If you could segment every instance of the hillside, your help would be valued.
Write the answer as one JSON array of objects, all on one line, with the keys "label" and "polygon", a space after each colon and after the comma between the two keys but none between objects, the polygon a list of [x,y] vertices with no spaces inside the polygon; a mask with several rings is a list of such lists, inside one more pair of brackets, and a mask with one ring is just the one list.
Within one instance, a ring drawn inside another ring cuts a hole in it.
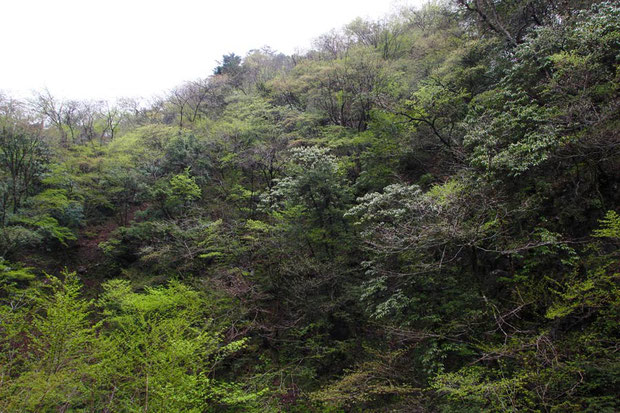
[{"label": "hillside", "polygon": [[614,1],[570,0],[454,0],[405,9],[380,20],[359,19],[317,38],[312,51],[288,56],[268,48],[223,56],[221,63],[203,78],[187,82],[153,100],[119,99],[117,103],[62,100],[43,90],[25,101],[0,94],[0,412],[619,412],[620,224],[620,6]]}]

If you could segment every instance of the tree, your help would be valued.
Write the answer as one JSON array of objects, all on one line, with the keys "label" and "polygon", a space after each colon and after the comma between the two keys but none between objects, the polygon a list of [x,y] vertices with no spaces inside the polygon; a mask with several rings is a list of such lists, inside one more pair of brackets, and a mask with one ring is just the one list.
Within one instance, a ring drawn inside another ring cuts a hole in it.
[{"label": "tree", "polygon": [[90,394],[89,385],[93,383],[95,376],[91,366],[96,355],[95,342],[95,332],[98,327],[89,321],[91,302],[80,298],[81,285],[76,274],[64,271],[63,280],[48,275],[49,294],[42,293],[38,299],[31,331],[29,335],[31,342],[25,371],[11,384],[12,392],[6,394],[5,407],[11,410],[48,410],[60,406],[80,405],[85,402]]},{"label": "tree", "polygon": [[242,62],[242,58],[234,53],[223,56],[222,60],[214,70],[214,75],[225,77],[227,81],[233,88],[242,90],[243,76],[245,71]]},{"label": "tree", "polygon": [[590,0],[582,1],[575,1],[557,2],[550,0],[529,0],[525,1],[513,0],[492,1],[488,0],[457,0],[459,4],[467,11],[476,15],[482,25],[502,37],[513,47],[523,42],[530,29],[537,26],[541,26],[555,19],[569,17],[574,11],[585,8],[595,2]]},{"label": "tree", "polygon": [[126,114],[123,109],[118,106],[111,106],[107,101],[104,106],[104,110],[103,114],[104,120],[104,125],[101,131],[100,138],[100,143],[103,144],[106,139],[109,141],[115,140],[114,139],[119,127],[125,118]]},{"label": "tree", "polygon": [[303,147],[293,150],[292,163],[288,172],[288,176],[278,180],[276,185],[265,196],[263,202],[271,208],[278,210],[287,209],[292,212],[296,222],[290,222],[295,227],[300,225],[300,236],[308,241],[312,245],[317,245],[329,255],[333,255],[336,246],[345,247],[340,241],[347,236],[347,223],[344,217],[345,208],[350,197],[344,177],[338,167],[337,159],[328,153],[328,149],[316,147]]},{"label": "tree", "polygon": [[113,280],[104,284],[104,293],[99,303],[110,327],[104,337],[106,349],[104,361],[107,365],[101,384],[112,391],[115,397],[109,399],[108,409],[143,409],[147,411],[199,411],[212,404],[238,404],[248,407],[257,396],[243,392],[232,383],[227,385],[212,378],[213,369],[223,358],[244,348],[245,339],[224,344],[217,328],[209,317],[208,304],[201,294],[178,282],[172,282],[165,286],[149,288],[143,293],[132,292],[130,285],[124,280]]},{"label": "tree", "polygon": [[382,70],[383,63],[374,52],[363,48],[356,48],[349,51],[345,57],[337,59],[323,60],[307,60],[296,67],[295,71],[303,76],[300,80],[305,84],[308,109],[313,109],[318,111],[332,124],[356,129],[360,132],[366,130],[370,117],[370,111],[374,108],[377,96],[385,85],[386,79]]},{"label": "tree", "polygon": [[15,125],[9,126],[3,125],[0,134],[0,176],[4,175],[4,191],[0,194],[2,198],[0,216],[0,226],[5,226],[8,212],[17,213],[26,197],[33,192],[38,180],[45,169],[47,159],[46,148],[41,138],[37,133],[29,131],[22,127]]},{"label": "tree", "polygon": [[60,136],[60,142],[62,146],[67,146],[69,142],[65,122],[66,118],[65,111],[66,111],[64,102],[56,100],[52,95],[50,91],[46,89],[45,91],[37,94],[32,102],[33,107],[40,113],[46,122],[48,122],[56,128]]},{"label": "tree", "polygon": [[234,76],[240,72],[241,68],[241,64],[242,60],[240,56],[239,56],[234,53],[229,53],[231,54],[224,55],[221,62],[218,62],[219,65],[214,69],[214,75],[229,75]]}]

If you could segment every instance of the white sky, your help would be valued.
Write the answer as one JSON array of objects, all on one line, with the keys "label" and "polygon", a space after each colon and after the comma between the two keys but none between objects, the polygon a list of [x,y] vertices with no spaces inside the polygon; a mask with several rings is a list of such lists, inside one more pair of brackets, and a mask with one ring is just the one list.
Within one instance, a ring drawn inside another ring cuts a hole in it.
[{"label": "white sky", "polygon": [[[88,99],[110,99],[123,96],[153,96],[185,81],[208,76],[222,55],[232,52],[244,56],[248,50],[269,45],[274,49],[288,54],[309,47],[313,39],[333,28],[339,28],[357,17],[379,18],[394,10],[396,3],[391,0],[101,0],[0,0],[0,37],[2,44],[0,63],[0,89],[16,97],[30,96],[31,91],[46,87],[56,96],[63,98]],[[397,4],[416,4],[421,0],[401,0]]]}]

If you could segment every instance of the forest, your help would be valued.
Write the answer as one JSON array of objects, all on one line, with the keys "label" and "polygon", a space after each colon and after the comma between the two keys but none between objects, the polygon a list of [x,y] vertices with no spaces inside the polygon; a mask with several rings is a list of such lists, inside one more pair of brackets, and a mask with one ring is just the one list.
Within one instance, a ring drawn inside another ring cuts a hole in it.
[{"label": "forest", "polygon": [[265,47],[240,55],[229,53],[201,79],[184,82],[158,98],[81,101],[60,99],[45,89],[23,99],[0,93],[0,412],[620,412],[620,4],[610,0],[445,0],[401,9],[377,20],[359,18],[317,37],[311,50],[289,56]]}]

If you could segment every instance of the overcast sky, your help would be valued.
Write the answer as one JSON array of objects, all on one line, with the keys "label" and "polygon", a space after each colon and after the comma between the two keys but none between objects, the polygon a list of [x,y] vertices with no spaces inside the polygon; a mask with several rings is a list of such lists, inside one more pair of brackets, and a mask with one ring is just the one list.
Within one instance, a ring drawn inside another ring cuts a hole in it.
[{"label": "overcast sky", "polygon": [[240,0],[0,0],[0,37],[2,44],[0,67],[0,90],[17,97],[28,97],[31,91],[46,87],[57,97],[83,99],[110,99],[123,96],[152,96],[185,81],[208,76],[223,54],[234,52],[243,56],[248,50],[268,45],[274,49],[289,54],[298,49],[307,49],[315,37],[334,28],[339,28],[358,16],[376,18],[386,15],[402,4],[418,4],[419,0]]}]

